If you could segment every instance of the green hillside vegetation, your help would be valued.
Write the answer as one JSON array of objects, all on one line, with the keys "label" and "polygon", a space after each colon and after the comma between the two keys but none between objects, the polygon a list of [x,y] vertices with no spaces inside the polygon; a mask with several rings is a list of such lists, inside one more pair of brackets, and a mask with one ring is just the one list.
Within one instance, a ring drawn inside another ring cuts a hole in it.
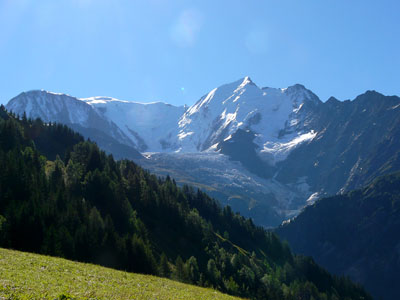
[{"label": "green hillside vegetation", "polygon": [[300,215],[287,225],[280,227],[277,231],[281,237],[288,240],[296,252],[312,256],[319,263],[335,274],[344,274],[349,276],[354,280],[361,283],[378,299],[400,299],[400,289],[398,283],[400,276],[400,172],[389,175],[382,176],[365,188],[345,194],[319,200],[313,205],[306,208]]},{"label": "green hillside vegetation", "polygon": [[223,294],[214,290],[203,288],[153,276],[123,272],[95,265],[80,263],[58,258],[4,249],[0,249],[0,299],[71,299],[113,299],[117,300],[134,299],[180,299],[184,300],[199,299],[209,300],[214,299],[229,300],[240,299],[235,297]]},{"label": "green hillside vegetation", "polygon": [[255,299],[371,299],[363,289],[346,278],[332,276],[309,258],[292,254],[287,244],[281,242],[275,234],[254,225],[252,221],[233,212],[229,207],[221,208],[218,203],[204,193],[188,186],[178,187],[171,177],[158,178],[128,160],[115,161],[111,155],[106,155],[93,143],[87,141],[65,126],[54,124],[45,124],[38,120],[19,119],[0,108],[0,237],[0,246],[25,251],[61,257],[83,262],[88,262],[122,270],[171,278],[183,282],[216,289],[228,294]]}]

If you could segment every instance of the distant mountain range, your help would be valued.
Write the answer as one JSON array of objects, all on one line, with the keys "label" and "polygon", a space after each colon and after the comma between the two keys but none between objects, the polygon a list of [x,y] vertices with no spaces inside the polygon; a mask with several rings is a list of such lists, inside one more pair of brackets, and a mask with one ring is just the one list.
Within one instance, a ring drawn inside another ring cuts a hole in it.
[{"label": "distant mountain range", "polygon": [[39,117],[45,121],[55,121],[66,124],[78,124],[83,127],[99,129],[109,136],[128,146],[133,147],[141,152],[179,152],[192,153],[216,150],[219,144],[230,139],[239,130],[251,130],[257,133],[256,143],[260,148],[260,153],[272,162],[283,160],[293,147],[302,141],[311,139],[316,133],[293,130],[295,125],[299,125],[303,116],[302,106],[306,102],[317,104],[321,101],[316,96],[299,84],[285,89],[259,88],[247,77],[233,83],[222,86],[213,90],[190,107],[178,107],[160,102],[150,103],[140,103],[120,100],[107,97],[96,97],[79,99],[67,95],[53,93],[45,91],[32,91],[21,94],[14,98],[7,104],[7,108],[19,114],[25,111],[28,117],[34,118]]},{"label": "distant mountain range", "polygon": [[284,89],[259,88],[248,76],[237,81],[214,89],[202,97],[191,107],[178,107],[159,102],[146,104],[103,97],[80,99],[65,95],[42,91],[25,92],[10,100],[6,108],[21,116],[25,111],[28,117],[66,124],[97,143],[102,148],[116,157],[133,159],[144,167],[160,175],[170,174],[180,183],[188,183],[207,191],[211,195],[245,215],[253,218],[256,223],[267,227],[279,225],[283,220],[296,216],[304,206],[312,203],[321,196],[331,195],[357,188],[369,183],[377,176],[400,169],[400,98],[395,96],[389,97],[370,90],[352,101],[339,101],[333,98],[323,103],[313,92],[298,84]]}]

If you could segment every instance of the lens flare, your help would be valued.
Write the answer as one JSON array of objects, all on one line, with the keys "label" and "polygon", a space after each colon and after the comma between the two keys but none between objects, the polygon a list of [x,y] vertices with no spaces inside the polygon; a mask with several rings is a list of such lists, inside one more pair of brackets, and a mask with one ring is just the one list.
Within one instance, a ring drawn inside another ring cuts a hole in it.
[{"label": "lens flare", "polygon": [[202,26],[203,20],[202,14],[198,10],[192,9],[187,9],[182,12],[176,21],[172,26],[170,32],[171,39],[180,47],[187,47],[192,46],[195,44],[198,32],[199,32]]}]

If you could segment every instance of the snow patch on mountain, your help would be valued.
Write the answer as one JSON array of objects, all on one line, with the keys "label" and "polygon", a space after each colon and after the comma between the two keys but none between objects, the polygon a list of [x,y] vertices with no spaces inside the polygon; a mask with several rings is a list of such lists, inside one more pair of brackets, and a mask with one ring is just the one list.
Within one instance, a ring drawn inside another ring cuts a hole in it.
[{"label": "snow patch on mountain", "polygon": [[311,205],[315,203],[319,198],[320,197],[320,193],[318,192],[316,192],[311,195],[310,196],[306,201],[307,206],[308,205]]},{"label": "snow patch on mountain", "polygon": [[119,100],[114,98],[104,97],[81,98],[81,100],[90,105],[101,115],[108,120],[114,122],[136,145],[139,151],[163,152],[167,149],[172,149],[176,147],[173,143],[174,141],[172,137],[176,130],[177,121],[184,112],[185,108],[182,106],[178,107],[161,102],[143,103]]},{"label": "snow patch on mountain", "polygon": [[286,142],[278,142],[268,141],[262,145],[264,147],[260,151],[260,155],[263,159],[268,161],[272,164],[285,160],[291,151],[292,151],[301,144],[307,142],[312,141],[317,134],[313,129],[309,132],[305,133],[301,134],[301,133],[293,138],[292,137]]}]

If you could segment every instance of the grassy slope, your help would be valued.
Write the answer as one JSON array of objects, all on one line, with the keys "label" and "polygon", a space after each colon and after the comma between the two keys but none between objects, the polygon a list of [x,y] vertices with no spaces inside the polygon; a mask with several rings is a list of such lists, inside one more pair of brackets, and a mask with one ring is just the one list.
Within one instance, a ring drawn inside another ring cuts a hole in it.
[{"label": "grassy slope", "polygon": [[240,299],[225,295],[210,289],[201,288],[157,277],[130,273],[119,271],[94,265],[74,262],[63,259],[4,249],[0,249],[0,299],[67,299],[61,296],[65,295],[74,299],[150,299],[154,300],[171,299],[200,299],[204,300],[211,299]]}]

